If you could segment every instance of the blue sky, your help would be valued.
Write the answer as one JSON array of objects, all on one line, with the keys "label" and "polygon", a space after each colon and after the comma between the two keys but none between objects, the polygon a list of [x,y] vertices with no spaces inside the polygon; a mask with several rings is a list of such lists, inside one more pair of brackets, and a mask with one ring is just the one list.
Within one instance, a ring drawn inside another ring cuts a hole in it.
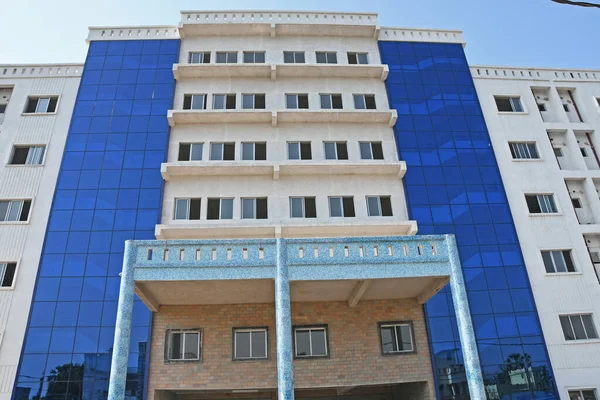
[{"label": "blue sky", "polygon": [[175,25],[179,23],[179,10],[309,10],[378,12],[381,26],[462,29],[467,41],[466,53],[471,64],[600,69],[600,54],[598,42],[598,25],[600,10],[561,5],[545,0],[372,0],[368,2],[361,0],[304,0],[300,1],[264,0],[222,0],[210,2],[198,0],[11,0],[4,0],[0,14],[0,64],[15,63],[41,63],[84,62],[86,47],[87,26]]}]

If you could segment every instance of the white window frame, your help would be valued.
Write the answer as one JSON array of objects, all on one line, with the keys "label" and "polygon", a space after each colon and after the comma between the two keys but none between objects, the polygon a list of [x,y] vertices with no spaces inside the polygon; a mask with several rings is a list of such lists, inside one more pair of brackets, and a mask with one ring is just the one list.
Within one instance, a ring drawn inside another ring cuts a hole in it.
[{"label": "white window frame", "polygon": [[[242,103],[241,104],[242,109],[251,110],[261,110],[266,109],[266,94],[262,93],[243,93],[241,99]],[[263,108],[256,108],[256,96],[262,96],[264,97],[265,107]],[[250,108],[245,108],[244,105],[244,99],[247,95],[252,97],[252,107]]]},{"label": "white window frame", "polygon": [[[541,160],[540,154],[536,141],[508,141],[509,150],[510,154],[513,161],[534,160]],[[532,157],[530,145],[534,147],[537,157]],[[518,156],[520,155],[524,157],[514,157],[513,153]]]},{"label": "white window frame", "polygon": [[[331,218],[353,218],[353,216],[349,216],[345,215],[343,200],[345,198],[350,198],[352,199],[353,207],[354,205],[354,196],[349,195],[351,196],[328,196],[329,216]],[[338,201],[342,215],[340,216],[333,216],[332,213],[332,201]],[[356,215],[356,208],[354,211],[355,215],[354,218]]]},{"label": "white window frame", "polygon": [[[207,216],[207,220],[215,220],[213,221],[222,220],[233,220],[235,216],[234,213],[235,202],[235,198],[233,197],[208,197],[207,200],[207,210],[206,208]],[[211,201],[212,200],[218,200],[219,202],[219,218],[217,219],[208,219],[209,205]],[[223,201],[228,201],[230,200],[231,202],[231,218],[224,218],[223,215]]]},{"label": "white window frame", "polygon": [[[168,337],[167,341],[168,345],[167,354],[166,360],[170,361],[182,362],[184,361],[188,362],[201,360],[202,340],[202,329],[181,329],[179,330],[168,330]],[[186,336],[189,334],[198,334],[197,353],[197,358],[185,358],[185,350]],[[171,354],[173,342],[173,334],[182,334],[182,346],[181,344],[183,358],[171,358]]]},{"label": "white window frame", "polygon": [[[302,141],[294,141],[290,142],[287,142],[287,159],[293,161],[308,161],[312,160],[312,142]],[[302,156],[301,146],[303,143],[307,143],[310,145],[311,151],[310,158],[307,159],[303,159]],[[291,159],[290,156],[290,147],[291,145],[296,146],[298,151],[299,158]]]},{"label": "white window frame", "polygon": [[[242,63],[249,64],[262,64],[266,63],[266,52],[264,51],[243,51],[242,58]],[[258,54],[262,54],[263,56],[264,61],[260,62],[256,62],[256,55]],[[246,55],[251,55],[252,57],[252,62],[246,62]]]},{"label": "white window frame", "polygon": [[[293,328],[294,342],[294,358],[324,358],[329,357],[328,334],[326,325],[315,325],[313,326],[298,326]],[[314,331],[323,331],[324,335],[325,354],[314,355],[312,347],[312,337],[311,333]],[[298,355],[297,333],[298,331],[305,332],[309,332],[309,343],[310,355]]]},{"label": "white window frame", "polygon": [[[23,114],[29,115],[36,114],[54,114],[57,112],[59,104],[60,96],[54,95],[38,95],[34,96],[28,96]],[[32,112],[27,112],[27,109],[31,100],[36,100],[36,109]],[[56,105],[54,111],[48,111],[48,109],[50,102],[52,98],[56,98]],[[44,99],[44,103],[40,102]],[[44,106],[39,105],[43,104]]]},{"label": "white window frame", "polygon": [[[215,63],[218,64],[237,64],[239,59],[237,51],[216,51],[215,54]],[[220,54],[225,54],[226,61],[223,63],[221,63],[217,61]],[[233,53],[235,56],[236,60],[233,62],[229,60]]]},{"label": "white window frame", "polygon": [[[0,224],[7,224],[22,223],[20,224],[28,223],[31,215],[31,211],[33,207],[33,199],[0,199],[0,202],[8,202],[9,204],[7,208],[6,212],[4,216],[4,220],[0,220]],[[20,221],[21,215],[25,201],[30,201],[30,206],[27,217],[27,220],[23,221]],[[11,215],[12,210],[16,204],[18,208],[18,215],[16,220],[11,220],[5,219]]]},{"label": "white window frame", "polygon": [[[383,215],[381,203],[381,198],[384,197],[389,197],[390,199],[390,208],[391,206],[391,196],[388,196],[379,195],[375,196],[366,196],[367,210],[367,215],[370,217],[384,217]],[[377,215],[373,215],[370,208],[369,203],[369,198],[376,198],[377,200],[378,210],[378,214]],[[391,216],[393,216],[393,208],[392,210],[392,214]]]},{"label": "white window frame", "polygon": [[[377,104],[375,100],[375,95],[373,94],[360,94],[355,93],[354,95],[353,93],[353,98],[354,108],[357,110],[376,110],[377,108]],[[372,98],[374,103],[375,103],[375,107],[373,108],[368,108],[367,105],[367,97]],[[357,99],[361,99],[363,107],[357,107]]]},{"label": "white window frame", "polygon": [[[413,325],[409,322],[394,322],[390,323],[379,323],[379,332],[381,344],[381,350],[382,354],[390,355],[406,353],[411,353],[415,352],[415,344],[413,332]],[[399,350],[393,351],[384,351],[382,329],[384,328],[393,328],[394,335],[396,340],[396,344]],[[407,326],[409,328],[409,332],[411,345],[411,350],[400,350],[398,345],[400,342],[397,334],[398,328],[403,326]]]},{"label": "white window frame", "polygon": [[[556,215],[560,214],[560,210],[557,202],[555,198],[553,193],[525,193],[524,198],[526,202],[526,208],[530,216],[551,215]],[[534,213],[530,211],[526,200],[526,196],[535,196],[541,211],[538,213]],[[547,212],[543,209],[549,209],[553,208],[548,206],[553,204],[555,211]],[[548,198],[552,198],[552,203],[550,204]],[[542,203],[541,198],[543,201]]]},{"label": "white window frame", "polygon": [[[209,161],[235,161],[235,142],[212,142],[210,143],[209,156]],[[232,160],[225,160],[224,157],[224,153],[225,145],[230,145],[233,144],[234,148],[234,159]],[[213,146],[216,145],[221,145],[220,159],[213,159]]]},{"label": "white window frame", "polygon": [[[315,51],[315,59],[316,63],[321,64],[338,64],[337,56],[337,52],[335,51]],[[325,57],[325,61],[324,63],[320,63],[318,62],[318,58],[319,54],[323,54]],[[332,56],[335,57],[335,62],[330,62],[329,57],[330,59],[330,55],[334,55]]]},{"label": "white window frame", "polygon": [[[368,65],[369,63],[368,53],[366,52],[347,52],[347,54],[348,58],[352,55],[355,57],[357,62],[354,64],[350,63],[348,59],[348,64],[351,65]],[[360,60],[360,56],[363,55],[364,55],[366,59],[366,63],[361,63]]]},{"label": "white window frame", "polygon": [[[178,151],[178,161],[184,162],[185,161],[202,161],[203,159],[204,146],[204,142],[180,142],[179,145],[181,148],[181,145],[189,145],[190,147],[189,155],[187,160],[179,160],[179,148]],[[192,159],[193,149],[193,148],[199,146],[200,146],[201,149],[200,154],[200,158],[198,159]]]},{"label": "white window frame", "polygon": [[598,400],[598,395],[597,390],[596,388],[588,387],[585,387],[581,388],[566,388],[567,390],[567,400],[571,400],[571,393],[577,393],[578,395],[578,400],[583,400],[584,398],[582,392],[586,391],[587,392],[591,392],[594,396],[594,400]]},{"label": "white window frame", "polygon": [[[207,106],[207,94],[185,94],[184,97],[184,105],[185,103],[185,99],[186,95],[191,97],[190,102],[190,108],[188,109],[183,108],[183,110],[195,111],[202,110],[206,110]],[[193,108],[195,100],[196,97],[201,98],[202,98],[202,107],[200,108]]]},{"label": "white window frame", "polygon": [[[573,255],[572,249],[541,249],[540,254],[542,258],[542,264],[544,268],[544,272],[548,275],[563,274],[576,274],[579,272],[576,265]],[[547,272],[543,256],[544,251],[545,252],[549,253],[550,258],[554,272]],[[558,271],[555,256],[555,254],[560,254],[566,270],[564,271]],[[564,256],[564,252],[568,252],[571,260],[571,264],[573,265],[574,271],[568,271],[568,268],[566,260]]]},{"label": "white window frame", "polygon": [[[231,110],[236,109],[237,105],[237,97],[235,93],[218,93],[212,95],[212,109],[215,110]],[[219,108],[215,107],[216,102],[218,97],[223,97],[223,103],[224,107],[223,108]],[[227,104],[228,98],[229,96],[233,96],[234,100],[234,107],[232,108],[227,108]]]},{"label": "white window frame", "polygon": [[[309,97],[307,93],[286,93],[285,96],[285,101],[286,109],[294,110],[305,109],[309,109]],[[299,105],[299,96],[305,96],[306,98],[307,103],[307,107],[300,108]],[[295,107],[289,107],[288,104],[288,97],[294,98],[295,100]]]},{"label": "white window frame", "polygon": [[[265,155],[266,153],[266,147],[267,143],[265,142],[241,142],[240,151],[240,159],[243,161],[267,161],[265,160],[256,160],[256,145],[259,144],[264,144],[265,146]],[[244,147],[248,145],[252,145],[252,158],[250,159],[245,159],[244,156]]]},{"label": "white window frame", "polygon": [[[19,263],[15,261],[0,261],[0,290],[4,290],[13,289],[15,284],[18,271],[19,267]],[[5,277],[6,271],[8,264],[15,264],[15,271],[13,275],[13,278],[10,286],[2,286]]]},{"label": "white window frame", "polygon": [[[283,54],[283,62],[289,64],[302,64],[306,63],[306,56],[304,51],[284,51]],[[289,63],[285,61],[285,57],[286,53],[291,54],[293,59],[293,62]],[[296,59],[300,53],[301,54],[302,54],[304,60],[302,62],[298,62]]]},{"label": "white window frame", "polygon": [[[46,153],[46,144],[37,144],[23,145],[15,144],[10,155],[10,159],[7,165],[14,166],[22,166],[27,165],[31,166],[35,165],[39,166],[44,165]],[[26,161],[24,164],[14,164],[13,162],[14,154],[17,148],[27,148],[28,150]],[[32,162],[34,157],[39,157],[39,162],[36,163]],[[40,153],[41,151],[41,155],[36,153]]]},{"label": "white window frame", "polygon": [[[188,54],[188,63],[191,64],[206,64],[210,63],[211,53],[210,51],[190,51]],[[192,62],[194,55],[199,55],[199,62]],[[205,61],[205,58],[208,53],[208,61]]]},{"label": "white window frame", "polygon": [[[596,324],[593,312],[580,312],[582,313],[564,314],[559,314],[559,324],[561,328],[561,332],[563,333],[563,340],[567,343],[576,343],[581,342],[596,341],[600,340],[600,336]],[[581,321],[582,326],[585,333],[586,337],[585,339],[577,339],[575,336],[575,330],[572,322],[571,317],[579,317]],[[575,339],[569,340],[565,337],[565,333],[560,320],[561,317],[567,317],[572,331]],[[595,331],[596,337],[590,338],[584,323],[583,322],[582,316],[590,316],[592,325]]]},{"label": "white window frame", "polygon": [[[233,360],[266,360],[269,358],[268,337],[268,328],[233,328]],[[254,357],[252,353],[252,333],[256,332],[264,332],[265,342],[265,357]],[[249,343],[250,357],[237,357],[237,333],[250,333],[250,341]]]},{"label": "white window frame", "polygon": [[[317,205],[316,202],[316,196],[290,196],[289,199],[290,218],[294,219],[298,218],[298,219],[302,218],[303,219],[311,219],[316,218]],[[306,207],[305,203],[307,198],[310,198],[315,200],[315,217],[307,217],[306,214]],[[293,216],[293,208],[292,203],[293,199],[301,199],[302,211],[302,215],[300,216]]]},{"label": "white window frame", "polygon": [[[339,93],[320,93],[319,96],[320,108],[323,109],[330,110],[334,110],[343,109],[343,98],[341,94]],[[334,108],[333,105],[333,96],[339,96],[342,104],[342,108]],[[332,107],[327,108],[323,108],[322,97],[325,96],[329,97],[329,102],[331,106]]]},{"label": "white window frame", "polygon": [[[494,95],[494,104],[496,107],[496,111],[499,113],[527,113],[520,95]],[[502,111],[498,110],[498,106],[496,100],[497,99],[508,99],[511,106],[512,111]],[[515,100],[517,100],[520,107],[521,111],[516,111],[515,102]]]},{"label": "white window frame", "polygon": [[[324,141],[323,143],[324,159],[328,161],[348,161],[349,157],[346,159],[342,159],[340,160],[338,152],[338,144],[345,145],[346,147],[346,153],[348,153],[348,146],[347,142],[343,141]],[[333,145],[334,152],[335,154],[335,158],[327,158],[327,146],[329,145]]]},{"label": "white window frame", "polygon": [[[359,151],[361,159],[361,160],[384,160],[385,156],[383,154],[383,146],[382,142],[378,141],[362,141],[360,142],[359,143]],[[379,144],[381,147],[383,157],[380,159],[379,158],[375,159],[374,157],[373,146],[375,144]],[[363,145],[368,145],[370,158],[367,158],[363,157],[362,146]]]}]

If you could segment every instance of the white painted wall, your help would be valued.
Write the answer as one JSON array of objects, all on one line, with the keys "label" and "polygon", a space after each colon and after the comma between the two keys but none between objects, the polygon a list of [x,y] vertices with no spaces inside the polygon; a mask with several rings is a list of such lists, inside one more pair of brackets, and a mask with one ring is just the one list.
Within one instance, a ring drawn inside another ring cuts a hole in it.
[{"label": "white painted wall", "polygon": [[[592,179],[598,175],[596,171],[588,169],[579,149],[575,131],[600,131],[600,108],[593,97],[600,96],[600,79],[558,79],[551,71],[532,72],[535,79],[525,79],[519,70],[484,67],[473,67],[472,72],[513,215],[552,364],[562,399],[568,399],[568,388],[600,388],[600,340],[566,342],[559,321],[559,314],[576,313],[593,313],[596,329],[600,332],[600,287],[583,238],[583,234],[600,235],[600,225],[579,224],[564,180],[569,179],[569,188],[577,191],[582,198],[586,211],[596,221],[600,221],[600,203]],[[540,253],[540,249],[571,249],[578,273],[560,274],[546,274]],[[546,216],[530,216],[523,195],[527,192],[553,192],[560,212],[556,215]],[[507,141],[536,141],[541,156],[540,160],[517,161],[512,160]],[[583,115],[584,123],[570,123],[557,92],[557,88],[572,88],[579,110]],[[493,95],[516,95],[520,97],[526,112],[517,114],[498,113]],[[549,106],[555,122],[543,123],[532,90],[536,87],[548,88]],[[568,170],[560,169],[548,137],[548,131],[568,158]],[[598,136],[593,136],[594,145],[598,146]]]},{"label": "white painted wall", "polygon": [[[11,198],[33,198],[29,222],[0,222],[0,262],[18,262],[13,288],[0,288],[0,330],[2,337],[0,344],[0,400],[10,399],[22,346],[48,218],[69,125],[80,79],[81,65],[77,70],[72,65],[69,74],[63,66],[62,75],[56,76],[58,67],[53,65],[55,77],[50,77],[39,69],[47,71],[49,67],[34,67],[35,73],[30,73],[30,68],[25,68],[27,74],[21,74],[21,67],[17,68],[17,74],[12,74],[13,67],[8,69],[8,75],[1,74],[5,67],[0,66],[0,88],[13,88],[3,121],[0,125],[0,199]],[[47,146],[43,165],[8,166],[14,144],[43,144]],[[29,95],[59,95],[59,102],[56,113],[43,115],[23,115],[22,113]]]}]

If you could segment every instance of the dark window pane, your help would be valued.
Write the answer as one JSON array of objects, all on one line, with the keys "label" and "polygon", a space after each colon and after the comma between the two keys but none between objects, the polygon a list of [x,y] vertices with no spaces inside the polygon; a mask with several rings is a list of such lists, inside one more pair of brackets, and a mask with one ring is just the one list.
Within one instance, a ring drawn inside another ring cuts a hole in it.
[{"label": "dark window pane", "polygon": [[192,100],[192,96],[190,95],[185,95],[184,98],[183,108],[184,110],[188,110],[191,109]]},{"label": "dark window pane", "polygon": [[343,197],[343,204],[344,216],[347,217],[355,217],[355,213],[353,197]]},{"label": "dark window pane", "polygon": [[255,160],[266,160],[266,143],[255,143]]},{"label": "dark window pane", "polygon": [[330,109],[332,108],[331,95],[323,94],[321,95],[320,96],[321,104],[321,108],[324,109]]},{"label": "dark window pane", "polygon": [[236,107],[236,95],[234,94],[229,94],[228,96],[227,94],[227,99],[226,108],[229,109],[235,109]]},{"label": "dark window pane", "polygon": [[361,157],[361,159],[365,160],[369,160],[373,158],[372,149],[371,143],[361,142],[359,145]]},{"label": "dark window pane", "polygon": [[27,221],[28,219],[31,205],[31,201],[29,200],[24,200],[23,203],[20,216],[19,221]]},{"label": "dark window pane", "polygon": [[583,323],[587,333],[587,338],[589,339],[593,339],[598,338],[597,332],[594,325],[592,317],[592,315],[582,315],[582,317]]},{"label": "dark window pane", "polygon": [[190,148],[191,148],[190,144],[180,144],[179,149],[178,161],[189,161],[190,157]]},{"label": "dark window pane", "polygon": [[256,218],[259,219],[267,219],[268,217],[268,207],[267,198],[260,198],[256,199]]},{"label": "dark window pane", "polygon": [[382,216],[392,216],[391,198],[389,196],[385,196],[380,198]]},{"label": "dark window pane", "polygon": [[553,264],[551,255],[549,251],[542,251],[542,256],[545,268],[547,273],[552,273],[556,272]]},{"label": "dark window pane", "polygon": [[360,64],[368,64],[368,58],[366,53],[362,53],[357,55],[359,65]]},{"label": "dark window pane", "polygon": [[235,144],[233,143],[225,143],[224,146],[223,156],[223,160],[234,160],[235,158]]},{"label": "dark window pane", "polygon": [[300,143],[300,158],[303,160],[308,160],[312,159],[311,150],[311,146],[310,142],[302,142],[304,143]]},{"label": "dark window pane", "polygon": [[293,53],[291,52],[284,52],[284,63],[293,63],[294,61]]},{"label": "dark window pane", "polygon": [[288,95],[290,94],[286,95],[286,108],[289,109],[296,109],[297,107],[297,96],[295,95]]},{"label": "dark window pane", "polygon": [[246,94],[242,95],[242,108],[245,109],[253,109],[254,107],[254,95],[251,95]]},{"label": "dark window pane", "polygon": [[172,359],[182,359],[183,357],[183,347],[182,349],[183,334],[181,333],[172,333],[171,336],[171,344],[169,358]]},{"label": "dark window pane", "polygon": [[185,338],[184,359],[198,359],[199,357],[198,347],[199,343],[199,333],[185,333]]},{"label": "dark window pane", "polygon": [[309,108],[308,103],[308,95],[298,95],[298,108],[301,109],[307,109]]},{"label": "dark window pane", "polygon": [[290,217],[295,218],[301,218],[304,216],[303,213],[303,198],[291,198],[290,201]]},{"label": "dark window pane", "polygon": [[29,98],[28,101],[25,113],[33,113],[36,111],[38,100],[37,98]]},{"label": "dark window pane", "polygon": [[562,252],[558,251],[552,251],[551,253],[554,263],[556,270],[556,272],[566,272],[566,268],[565,261],[563,258]]},{"label": "dark window pane", "polygon": [[381,334],[382,348],[384,353],[397,351],[398,348],[396,342],[395,335],[393,327],[381,327]]},{"label": "dark window pane", "polygon": [[244,52],[243,55],[243,62],[246,63],[253,63],[254,61],[254,53],[250,52]]},{"label": "dark window pane", "polygon": [[200,218],[201,199],[190,199],[189,219],[192,220],[199,220]]},{"label": "dark window pane", "polygon": [[570,316],[570,320],[573,327],[574,333],[577,340],[587,339],[587,337],[585,331],[583,327],[583,323],[579,315],[573,315],[575,316]]},{"label": "dark window pane", "polygon": [[15,165],[19,165],[26,164],[27,157],[29,152],[29,148],[27,147],[16,147],[14,150],[11,164]]},{"label": "dark window pane", "polygon": [[317,52],[316,55],[316,59],[317,63],[325,63],[327,62],[326,58],[326,54],[323,52]]},{"label": "dark window pane", "polygon": [[191,145],[191,149],[190,160],[202,160],[203,144],[201,143],[196,143]]},{"label": "dark window pane", "polygon": [[410,327],[409,325],[399,325],[396,329],[398,339],[399,351],[413,351],[412,345]]},{"label": "dark window pane", "polygon": [[265,95],[263,94],[259,94],[255,95],[255,109],[265,109]]},{"label": "dark window pane", "polygon": [[342,212],[342,208],[341,199],[338,197],[331,197],[329,199],[330,213],[330,217],[341,217],[343,216]]},{"label": "dark window pane", "polygon": [[313,197],[309,197],[305,198],[305,217],[308,218],[316,218],[316,207],[315,198]]},{"label": "dark window pane", "polygon": [[213,95],[213,109],[224,109],[225,107],[225,95]]},{"label": "dark window pane", "polygon": [[575,272],[575,268],[573,262],[572,263],[571,252],[569,251],[565,251],[561,252],[563,253],[564,260],[566,264],[566,268],[568,272]]},{"label": "dark window pane", "polygon": [[337,151],[337,159],[340,160],[348,160],[347,144],[345,143],[338,143],[340,142],[336,143]]},{"label": "dark window pane", "polygon": [[8,287],[12,286],[15,273],[16,269],[16,263],[7,263],[3,278],[1,284],[2,287]]},{"label": "dark window pane", "polygon": [[255,63],[265,63],[265,53],[263,52],[259,52],[261,53],[255,53]]},{"label": "dark window pane", "polygon": [[332,95],[332,105],[333,109],[342,109],[342,99],[341,95]]},{"label": "dark window pane", "polygon": [[301,331],[299,329],[296,333],[296,356],[310,356],[310,332],[305,330]]},{"label": "dark window pane", "polygon": [[255,218],[255,199],[242,199],[242,219],[251,219]]},{"label": "dark window pane", "polygon": [[300,159],[300,144],[298,143],[288,143],[288,159],[292,160],[296,160]]},{"label": "dark window pane", "polygon": [[313,356],[323,356],[327,355],[326,345],[325,330],[314,330],[316,331],[311,331],[311,335],[312,353]]},{"label": "dark window pane", "polygon": [[251,355],[254,358],[266,358],[267,354],[266,347],[266,332],[252,332]]},{"label": "dark window pane", "polygon": [[351,64],[357,64],[357,57],[356,53],[348,53],[348,63]]},{"label": "dark window pane", "polygon": [[329,63],[337,64],[337,54],[334,52],[329,52],[327,58]]},{"label": "dark window pane", "polygon": [[373,159],[382,160],[384,159],[382,147],[382,144],[377,142],[373,142],[372,144],[371,142],[372,149]]},{"label": "dark window pane", "polygon": [[226,53],[218,52],[216,54],[216,62],[219,63],[226,63],[227,59],[227,57]]},{"label": "dark window pane", "polygon": [[253,160],[254,158],[254,143],[242,143],[242,160]]},{"label": "dark window pane", "polygon": [[305,63],[305,56],[304,52],[297,52],[295,55],[295,62],[298,63]]},{"label": "dark window pane", "polygon": [[220,218],[223,219],[232,219],[233,217],[233,199],[221,199],[221,207],[220,211],[221,213]]},{"label": "dark window pane", "polygon": [[525,195],[527,205],[530,213],[541,213],[541,209],[539,204],[538,202],[537,195]]},{"label": "dark window pane", "polygon": [[57,97],[51,97],[49,101],[47,112],[55,112],[56,110],[57,103],[58,99]]},{"label": "dark window pane", "polygon": [[250,358],[251,355],[250,350],[250,332],[235,332],[235,358]]},{"label": "dark window pane", "polygon": [[376,105],[374,96],[365,96],[365,101],[367,110],[368,109],[376,109]]},{"label": "dark window pane", "polygon": [[498,111],[503,112],[509,112],[513,111],[511,103],[509,98],[500,98],[496,97],[495,100],[498,110]]},{"label": "dark window pane", "polygon": [[336,150],[335,143],[329,142],[328,142],[324,144],[325,152],[325,159],[328,160],[335,160],[336,158]]},{"label": "dark window pane", "polygon": [[207,208],[207,219],[212,220],[218,220],[220,216],[220,199],[208,199]]}]

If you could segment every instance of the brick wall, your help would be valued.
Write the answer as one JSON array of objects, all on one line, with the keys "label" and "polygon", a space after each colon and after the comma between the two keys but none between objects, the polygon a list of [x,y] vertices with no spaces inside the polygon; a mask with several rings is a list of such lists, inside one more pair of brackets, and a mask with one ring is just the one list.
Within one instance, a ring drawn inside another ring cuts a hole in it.
[{"label": "brick wall", "polygon": [[[237,305],[164,306],[154,315],[149,386],[149,400],[153,399],[154,390],[193,390],[246,389],[277,388],[275,322],[274,304],[241,304]],[[295,388],[352,386],[424,381],[428,382],[428,390],[433,399],[432,373],[422,306],[412,300],[361,301],[356,308],[349,309],[346,302],[292,303],[292,323],[296,325],[315,324],[328,324],[330,358],[294,360]],[[186,363],[164,363],[165,330],[173,328],[203,328],[202,362]],[[269,361],[232,361],[232,327],[269,326]],[[382,357],[378,327],[379,321],[412,320],[417,353]]]}]

